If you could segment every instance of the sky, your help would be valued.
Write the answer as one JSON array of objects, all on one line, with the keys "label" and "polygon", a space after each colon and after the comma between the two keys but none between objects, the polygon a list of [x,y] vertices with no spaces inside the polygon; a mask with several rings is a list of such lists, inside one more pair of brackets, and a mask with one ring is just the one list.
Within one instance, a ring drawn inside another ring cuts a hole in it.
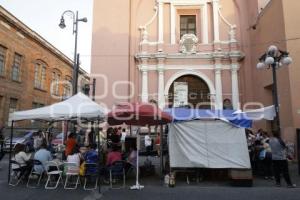
[{"label": "sky", "polygon": [[66,10],[79,11],[79,18],[87,17],[88,21],[87,23],[81,22],[79,23],[78,40],[78,53],[80,53],[81,59],[81,67],[89,73],[90,72],[91,54],[92,27],[93,5],[93,0],[0,0],[0,5],[2,6],[33,30],[39,34],[63,53],[73,60],[74,54],[75,37],[72,32],[72,18],[65,14],[65,22],[67,27],[64,29],[60,29],[58,25],[62,14]]}]

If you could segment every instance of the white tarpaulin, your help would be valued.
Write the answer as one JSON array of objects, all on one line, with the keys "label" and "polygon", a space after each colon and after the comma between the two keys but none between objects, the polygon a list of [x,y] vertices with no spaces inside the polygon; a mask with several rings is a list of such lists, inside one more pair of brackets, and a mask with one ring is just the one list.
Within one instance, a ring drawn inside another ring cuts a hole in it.
[{"label": "white tarpaulin", "polygon": [[251,169],[245,133],[245,128],[238,128],[228,123],[218,120],[194,120],[183,122],[170,124],[169,137],[169,144],[170,164],[172,168],[223,168],[246,169]]},{"label": "white tarpaulin", "polygon": [[78,94],[71,97],[66,100],[52,105],[39,108],[30,110],[16,112],[12,113],[9,117],[10,121],[31,120],[45,120],[49,121],[56,120],[67,120],[75,118],[88,118],[86,119],[95,118],[103,118],[107,115],[107,110],[91,100],[90,98],[83,94],[79,92]]},{"label": "white tarpaulin", "polygon": [[240,111],[240,110],[233,113],[236,114],[240,114],[244,115],[245,118],[253,120],[263,120],[261,119],[270,120],[274,120],[274,119],[276,116],[275,106],[273,105],[271,106],[270,106],[258,109],[252,110],[248,110],[244,112]]}]

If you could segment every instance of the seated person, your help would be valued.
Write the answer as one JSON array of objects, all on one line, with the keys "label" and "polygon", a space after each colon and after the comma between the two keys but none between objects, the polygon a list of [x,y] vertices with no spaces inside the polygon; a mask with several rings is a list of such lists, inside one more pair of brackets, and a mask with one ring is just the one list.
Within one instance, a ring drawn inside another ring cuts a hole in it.
[{"label": "seated person", "polygon": [[[30,173],[32,166],[29,162],[31,157],[31,154],[27,155],[25,152],[25,145],[23,144],[21,144],[17,143],[14,149],[14,155],[13,160],[15,160],[20,165],[12,164],[12,169],[18,169],[20,168],[21,173],[19,178],[23,175],[25,175],[25,177],[28,177]],[[21,168],[20,167],[21,165]]]},{"label": "seated person", "polygon": [[87,147],[87,151],[84,156],[84,159],[86,163],[98,163],[98,152],[96,150],[97,145],[96,144],[92,144]]},{"label": "seated person", "polygon": [[82,158],[82,157],[80,153],[79,148],[78,146],[75,146],[73,151],[69,156],[68,154],[67,161],[67,162],[72,163],[76,163],[79,168]]},{"label": "seated person", "polygon": [[112,152],[111,150],[107,155],[106,166],[108,166],[108,167],[112,165],[114,162],[122,160],[122,155],[117,146],[113,146],[112,148]]},{"label": "seated person", "polygon": [[127,159],[127,162],[125,168],[126,174],[128,173],[130,169],[136,169],[137,165],[137,149],[135,145],[134,145],[130,147],[130,151],[129,155]]},{"label": "seated person", "polygon": [[34,168],[35,171],[41,174],[46,170],[46,168],[45,170],[46,164],[47,162],[52,160],[52,156],[50,152],[47,149],[47,145],[46,143],[42,143],[42,145],[41,145],[39,150],[35,153],[34,158],[34,160],[37,160],[41,162],[43,166],[39,165],[35,165]]},{"label": "seated person", "polygon": [[75,134],[74,133],[70,133],[70,135],[69,135],[67,140],[66,143],[65,155],[66,157],[73,152],[73,150],[77,143],[75,138]]},{"label": "seated person", "polygon": [[[92,144],[87,147],[87,151],[84,156],[84,160],[86,164],[93,164],[99,164],[98,156],[98,152],[95,150],[97,146],[96,144]],[[98,169],[94,167],[96,166],[94,165],[90,166],[90,167],[87,165],[87,168],[85,169],[85,173],[89,174],[93,174],[97,172]]]}]

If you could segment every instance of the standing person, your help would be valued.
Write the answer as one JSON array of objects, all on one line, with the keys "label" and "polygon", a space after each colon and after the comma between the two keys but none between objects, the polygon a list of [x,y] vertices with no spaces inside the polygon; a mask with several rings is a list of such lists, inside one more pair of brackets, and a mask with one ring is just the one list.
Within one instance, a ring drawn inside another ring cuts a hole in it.
[{"label": "standing person", "polygon": [[280,137],[279,133],[275,131],[273,133],[273,137],[270,139],[269,144],[271,148],[272,154],[272,159],[274,171],[275,180],[276,182],[276,186],[280,187],[281,185],[280,175],[283,174],[283,176],[287,184],[287,186],[292,188],[296,187],[296,185],[292,183],[290,178],[288,166],[288,162],[286,156],[286,151],[285,153],[286,148],[286,144],[284,142]]},{"label": "standing person", "polygon": [[34,144],[33,144],[35,151],[39,151],[38,150],[43,142],[44,139],[41,131],[37,131],[39,132],[34,133],[33,140],[34,138]]},{"label": "standing person", "polygon": [[69,135],[67,140],[66,143],[65,155],[67,159],[67,156],[71,154],[73,151],[73,150],[77,143],[75,138],[75,134],[74,133],[70,133],[70,135]]},{"label": "standing person", "polygon": [[145,139],[144,143],[145,141],[145,146],[147,154],[147,156],[149,156],[152,149],[152,140],[150,136],[148,135],[150,134],[146,135],[145,136],[144,141]]},{"label": "standing person", "polygon": [[[0,161],[1,161],[5,154],[4,151],[4,145],[5,139],[3,131],[4,130],[4,126],[0,125]],[[0,168],[1,170],[1,165]]]},{"label": "standing person", "polygon": [[[106,149],[105,144],[106,144],[106,140],[107,138],[104,132],[103,133],[103,128],[101,127],[99,128],[99,132],[100,146],[104,149]],[[98,137],[97,136],[96,141],[98,141]]]},{"label": "standing person", "polygon": [[158,156],[160,156],[160,133],[158,133],[156,138],[155,141],[155,146],[157,153]]},{"label": "standing person", "polygon": [[121,134],[121,138],[122,152],[125,152],[125,144],[127,133],[125,128],[123,128]]},{"label": "standing person", "polygon": [[273,179],[272,174],[272,153],[271,148],[269,144],[269,140],[268,133],[264,131],[262,143],[263,148],[262,151],[264,152],[264,156],[262,161],[264,174],[264,178],[267,180],[268,179]]}]

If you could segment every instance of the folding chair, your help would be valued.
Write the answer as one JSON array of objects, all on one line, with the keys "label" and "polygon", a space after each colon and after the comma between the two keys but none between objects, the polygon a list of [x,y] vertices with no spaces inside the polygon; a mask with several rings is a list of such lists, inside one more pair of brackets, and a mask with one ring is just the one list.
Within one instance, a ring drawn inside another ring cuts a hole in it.
[{"label": "folding chair", "polygon": [[[65,174],[66,172],[66,178],[64,186],[64,189],[77,189],[77,187],[79,183],[79,168],[78,163],[66,162],[64,164]],[[76,181],[74,182],[68,182],[72,177],[77,178],[75,179]],[[74,184],[74,187],[70,187],[73,186]]]},{"label": "folding chair", "polygon": [[[46,163],[47,172],[46,170],[47,176],[48,176],[47,181],[45,185],[45,189],[56,189],[61,180],[62,182],[62,172],[59,168],[58,164],[57,163],[53,161],[50,161]],[[56,176],[58,176],[58,179],[54,182],[51,179]],[[55,186],[51,186],[52,183],[56,183],[53,185]]]},{"label": "folding chair", "polygon": [[10,179],[9,185],[12,186],[17,186],[22,179],[24,175],[23,173],[22,175],[22,169],[20,164],[14,160],[11,160],[11,165],[14,165],[18,167],[11,170]]},{"label": "folding chair", "polygon": [[[113,163],[109,170],[110,176],[110,188],[113,189],[118,189],[125,188],[126,186],[126,179],[125,166],[126,162],[124,161],[117,161]],[[122,179],[123,177],[123,183],[122,187],[113,187],[113,180],[115,180]]]},{"label": "folding chair", "polygon": [[[92,190],[97,189],[98,181],[99,172],[98,171],[98,165],[95,163],[85,163],[84,166],[85,170],[84,181],[84,190]],[[93,187],[87,187],[88,183],[88,179],[92,180],[95,179],[95,184],[91,184],[95,186]]]},{"label": "folding chair", "polygon": [[[40,184],[40,182],[43,176],[44,170],[45,172],[43,164],[38,160],[33,160],[33,167],[28,178],[27,185],[28,188],[37,188]],[[30,181],[36,179],[33,177],[37,176],[38,177],[37,179],[37,183],[36,181],[34,186],[32,186],[30,185]],[[43,172],[41,172],[35,171],[34,167],[37,166],[41,167]]]}]

